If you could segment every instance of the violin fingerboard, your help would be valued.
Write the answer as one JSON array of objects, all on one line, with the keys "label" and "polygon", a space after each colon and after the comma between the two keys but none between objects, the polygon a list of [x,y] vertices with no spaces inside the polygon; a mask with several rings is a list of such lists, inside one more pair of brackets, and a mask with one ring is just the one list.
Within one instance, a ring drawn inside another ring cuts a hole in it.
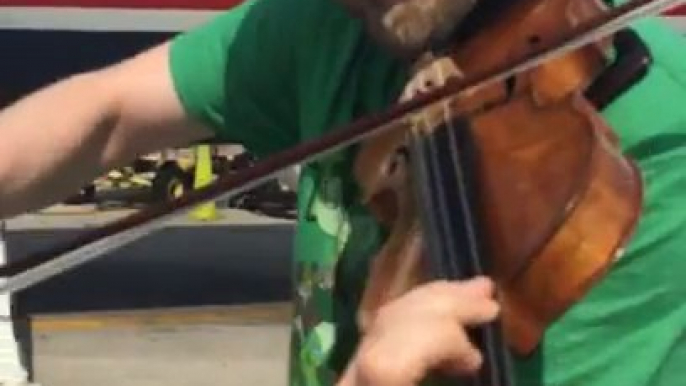
[{"label": "violin fingerboard", "polygon": [[[434,279],[461,280],[487,274],[487,259],[484,254],[483,239],[480,232],[477,209],[478,201],[477,160],[477,149],[471,136],[468,121],[458,120],[437,128],[429,135],[414,136],[410,141],[410,162],[412,166],[412,178],[426,247],[425,256]],[[499,322],[488,325],[469,331],[472,342],[481,350],[484,360],[481,370],[475,377],[453,380],[452,384],[463,386],[514,386],[509,355]]]},{"label": "violin fingerboard", "polygon": [[475,148],[470,141],[469,132],[464,123],[458,121],[452,124],[439,127],[430,135],[418,136],[412,139],[410,158],[413,172],[412,176],[423,228],[423,236],[426,240],[427,254],[436,279],[463,279],[485,274],[483,264],[483,243],[479,229],[475,201],[478,195],[474,172],[476,165]]}]

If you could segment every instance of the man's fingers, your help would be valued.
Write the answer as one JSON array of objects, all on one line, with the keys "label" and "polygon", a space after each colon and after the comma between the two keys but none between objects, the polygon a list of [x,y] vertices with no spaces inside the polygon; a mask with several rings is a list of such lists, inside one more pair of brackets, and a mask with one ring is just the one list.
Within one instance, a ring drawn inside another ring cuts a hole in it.
[{"label": "man's fingers", "polygon": [[[464,326],[470,326],[483,324],[495,320],[500,311],[500,305],[493,299],[486,298],[479,300],[474,300],[474,304],[471,306],[455,307],[455,315],[459,322]],[[464,302],[469,302],[469,299],[465,299]]]},{"label": "man's fingers", "polygon": [[430,300],[423,304],[427,307],[433,308],[435,312],[442,314],[452,319],[456,319],[460,324],[469,325],[482,324],[491,321],[496,318],[499,312],[499,306],[493,297],[494,289],[493,283],[488,278],[478,278],[467,281],[455,282],[443,281],[432,283],[431,288],[427,288],[427,298]]},{"label": "man's fingers", "polygon": [[435,364],[436,368],[450,373],[459,374],[468,374],[476,371],[480,368],[483,361],[482,355],[479,351],[469,339],[465,331],[461,328],[456,328],[451,338],[440,343],[442,351],[437,353],[437,360]]},{"label": "man's fingers", "polygon": [[454,374],[467,374],[472,373],[480,368],[482,361],[482,357],[480,353],[469,339],[463,329],[446,320],[425,324],[426,329],[434,333],[440,331],[440,334],[417,335],[407,338],[404,342],[406,349],[393,351],[391,356],[388,347],[379,345],[369,346],[358,354],[356,371],[357,385],[372,386],[415,386],[426,377],[428,371],[434,370],[443,371]]},{"label": "man's fingers", "polygon": [[481,276],[473,279],[451,284],[458,284],[457,291],[462,291],[466,294],[470,295],[479,296],[492,297],[495,290],[495,286],[492,280],[486,277]]}]

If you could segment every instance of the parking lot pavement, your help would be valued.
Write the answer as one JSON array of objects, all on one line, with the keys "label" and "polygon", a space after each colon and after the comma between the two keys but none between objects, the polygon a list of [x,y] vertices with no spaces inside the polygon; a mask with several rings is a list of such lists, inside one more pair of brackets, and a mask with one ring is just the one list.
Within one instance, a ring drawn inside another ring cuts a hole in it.
[{"label": "parking lot pavement", "polygon": [[36,382],[43,386],[255,386],[282,386],[287,384],[288,327],[284,324],[261,324],[257,325],[184,325],[173,327],[159,327],[97,329],[82,331],[51,331],[35,334],[33,341],[33,368]]}]

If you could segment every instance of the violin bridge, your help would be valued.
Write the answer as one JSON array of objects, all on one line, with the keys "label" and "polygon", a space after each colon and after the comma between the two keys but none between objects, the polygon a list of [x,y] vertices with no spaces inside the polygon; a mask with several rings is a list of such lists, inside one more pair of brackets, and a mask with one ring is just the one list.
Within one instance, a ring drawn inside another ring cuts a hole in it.
[{"label": "violin bridge", "polygon": [[[461,78],[463,74],[452,59],[446,56],[440,57],[436,57],[430,52],[424,55],[419,61],[414,75],[410,81],[406,86],[400,99],[402,101],[406,101],[444,86],[450,79]],[[429,134],[434,128],[450,118],[451,112],[451,104],[454,98],[446,98],[434,103],[414,114],[410,118],[412,128],[415,132]]]},{"label": "violin bridge", "polygon": [[436,57],[433,53],[427,52],[415,63],[412,77],[406,86],[399,101],[406,101],[422,94],[432,91],[445,85],[447,81],[453,78],[462,78],[464,75],[453,60],[453,59],[447,56]]}]

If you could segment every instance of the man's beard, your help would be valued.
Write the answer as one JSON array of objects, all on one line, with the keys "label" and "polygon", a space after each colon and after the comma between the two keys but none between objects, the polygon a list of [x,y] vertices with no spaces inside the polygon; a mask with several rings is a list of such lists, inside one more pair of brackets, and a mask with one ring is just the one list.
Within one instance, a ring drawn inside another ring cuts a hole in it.
[{"label": "man's beard", "polygon": [[374,6],[366,7],[362,13],[371,35],[387,48],[397,55],[411,58],[426,50],[435,43],[444,41],[461,23],[477,4],[478,0],[377,0]]}]

